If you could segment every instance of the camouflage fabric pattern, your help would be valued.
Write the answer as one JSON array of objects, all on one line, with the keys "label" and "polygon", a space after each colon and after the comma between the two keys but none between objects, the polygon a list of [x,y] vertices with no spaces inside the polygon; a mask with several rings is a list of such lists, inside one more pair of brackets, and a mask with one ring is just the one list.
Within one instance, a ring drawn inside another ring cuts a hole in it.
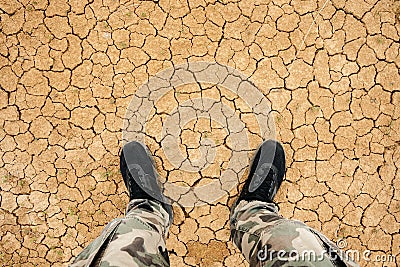
[{"label": "camouflage fabric pattern", "polygon": [[169,266],[169,262],[165,242],[165,236],[168,231],[171,219],[169,214],[162,208],[160,204],[154,201],[142,199],[134,199],[128,205],[125,218],[116,219],[109,223],[102,232],[101,235],[85,248],[74,260],[70,267],[87,266],[115,267],[126,266],[138,267],[145,266]]},{"label": "camouflage fabric pattern", "polygon": [[350,259],[343,257],[338,247],[322,234],[311,228],[299,221],[286,219],[278,215],[278,207],[272,203],[268,203],[259,201],[247,201],[243,200],[233,206],[231,213],[231,237],[236,246],[240,249],[246,259],[250,262],[250,266],[261,266],[265,267],[272,266],[276,267],[281,266],[314,266],[318,267],[341,266],[359,266]]}]

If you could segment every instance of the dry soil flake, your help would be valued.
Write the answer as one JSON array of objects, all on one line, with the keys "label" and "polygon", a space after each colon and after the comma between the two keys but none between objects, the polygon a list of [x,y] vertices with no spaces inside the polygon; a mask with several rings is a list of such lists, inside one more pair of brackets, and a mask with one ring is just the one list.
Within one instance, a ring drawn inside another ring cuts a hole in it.
[{"label": "dry soil flake", "polygon": [[97,109],[93,107],[91,108],[88,107],[84,108],[79,107],[79,108],[74,109],[71,113],[71,122],[75,124],[75,125],[83,128],[84,129],[88,129],[92,127],[93,125],[94,119],[98,114],[98,113]]},{"label": "dry soil flake", "polygon": [[49,138],[50,134],[53,129],[53,127],[49,121],[45,118],[41,116],[33,121],[31,124],[29,129],[35,138]]}]

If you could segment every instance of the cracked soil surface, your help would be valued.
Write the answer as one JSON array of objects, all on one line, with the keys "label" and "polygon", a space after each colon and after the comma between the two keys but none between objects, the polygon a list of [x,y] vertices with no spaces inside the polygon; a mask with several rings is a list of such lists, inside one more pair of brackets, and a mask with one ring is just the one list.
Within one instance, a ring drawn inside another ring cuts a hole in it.
[{"label": "cracked soil surface", "polygon": [[[361,259],[361,266],[398,266],[400,262],[400,35],[400,2],[396,0],[242,0],[161,0],[157,3],[149,1],[85,0],[0,0],[0,246],[0,262],[2,266],[64,266],[98,235],[106,223],[124,213],[128,198],[118,167],[122,136],[121,129],[126,109],[137,88],[159,71],[190,61],[215,61],[236,69],[248,76],[271,103],[276,125],[276,138],[284,144],[287,157],[287,176],[276,198],[283,216],[301,220],[321,231],[334,241],[346,241],[346,249],[371,250],[370,262]],[[172,266],[248,266],[241,254],[229,240],[229,208],[236,197],[239,185],[214,203],[193,208],[174,207],[175,218],[167,240]],[[207,182],[208,177],[217,177],[229,161],[230,149],[224,141],[229,134],[222,128],[200,119],[190,123],[181,132],[181,151],[196,160],[199,140],[205,138],[213,139],[219,149],[214,162],[204,172],[186,173],[170,166],[161,149],[159,134],[170,107],[199,96],[202,90],[188,86],[157,103],[148,129],[146,142],[153,154],[160,174],[169,181],[189,184]],[[253,152],[261,142],[254,121],[235,95],[230,95],[221,88],[214,87],[208,94],[237,111],[254,137],[250,143]],[[395,255],[397,261],[383,263],[372,260],[381,255]]]}]

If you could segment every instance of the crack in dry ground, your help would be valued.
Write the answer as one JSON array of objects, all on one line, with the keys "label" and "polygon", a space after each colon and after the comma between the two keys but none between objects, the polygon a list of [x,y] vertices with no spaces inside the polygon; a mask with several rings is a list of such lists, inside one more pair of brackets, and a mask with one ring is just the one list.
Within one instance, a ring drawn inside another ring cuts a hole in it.
[{"label": "crack in dry ground", "polygon": [[[3,266],[63,266],[95,237],[111,219],[123,215],[128,198],[118,168],[118,154],[122,144],[121,129],[126,109],[137,88],[161,70],[190,61],[215,61],[239,70],[249,77],[270,101],[277,128],[277,139],[284,143],[288,164],[287,177],[277,198],[283,216],[301,220],[321,231],[335,241],[345,237],[349,249],[372,250],[372,255],[394,254],[398,261],[386,264],[361,261],[361,266],[395,266],[399,264],[400,250],[400,164],[400,109],[400,40],[399,1],[392,0],[262,1],[162,0],[156,3],[150,1],[74,0],[0,0],[0,182],[1,188],[0,225],[0,261]],[[227,196],[212,204],[194,208],[174,207],[175,217],[167,242],[172,266],[247,266],[238,250],[229,241],[229,209],[239,190],[235,187]],[[156,103],[146,140],[153,154],[161,176],[171,182],[193,184],[208,182],[203,177],[217,179],[230,157],[226,130],[204,119],[191,122],[180,134],[181,150],[194,163],[199,157],[197,151],[199,140],[206,138],[214,140],[220,152],[209,168],[199,173],[182,173],[170,166],[160,146],[159,132],[169,110],[188,100],[207,95],[207,90],[187,88],[187,92],[173,94]],[[251,114],[236,95],[231,95],[219,88],[210,88],[209,95],[232,108],[240,115],[252,137],[251,148],[257,148],[259,136]]]}]

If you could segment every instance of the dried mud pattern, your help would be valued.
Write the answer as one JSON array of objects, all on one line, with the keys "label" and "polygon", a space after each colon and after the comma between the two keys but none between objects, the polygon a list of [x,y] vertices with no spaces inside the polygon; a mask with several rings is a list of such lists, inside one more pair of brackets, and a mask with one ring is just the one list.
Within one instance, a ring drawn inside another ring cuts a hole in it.
[{"label": "dried mud pattern", "polygon": [[[384,266],[399,265],[400,227],[399,121],[400,85],[399,1],[388,0],[332,1],[161,1],[157,3],[146,1],[34,1],[0,0],[0,169],[1,195],[0,218],[1,225],[0,262],[5,266],[63,266],[97,235],[108,221],[123,214],[127,198],[118,170],[118,155],[121,144],[121,127],[126,108],[136,89],[153,75],[166,68],[189,61],[215,61],[237,69],[250,77],[270,101],[275,115],[278,139],[284,143],[288,160],[287,178],[277,198],[284,216],[301,220],[322,231],[332,239],[346,238],[349,248],[373,251],[372,256],[385,253],[397,255],[397,263],[388,263]],[[176,216],[167,241],[172,266],[248,266],[229,240],[228,209],[238,193],[233,191],[231,196],[214,204],[192,209],[173,208]],[[200,123],[199,128],[181,135],[185,150],[207,131]],[[161,153],[155,157],[161,176],[168,171],[167,162]],[[154,153],[159,140],[155,139],[158,124],[149,135],[149,147]],[[229,95],[225,101],[240,111],[240,106]],[[362,266],[380,266],[384,264],[361,261]],[[227,157],[228,149],[220,158]]]},{"label": "dried mud pattern", "polygon": [[153,153],[157,157],[163,182],[164,194],[176,204],[182,207],[189,207],[213,204],[217,200],[226,196],[230,197],[237,194],[236,188],[249,164],[248,153],[263,140],[275,139],[275,127],[269,101],[265,97],[254,85],[249,79],[235,69],[213,62],[191,62],[187,64],[181,64],[165,70],[152,77],[135,92],[125,114],[122,138],[125,143],[132,140],[137,140],[149,144]]}]

